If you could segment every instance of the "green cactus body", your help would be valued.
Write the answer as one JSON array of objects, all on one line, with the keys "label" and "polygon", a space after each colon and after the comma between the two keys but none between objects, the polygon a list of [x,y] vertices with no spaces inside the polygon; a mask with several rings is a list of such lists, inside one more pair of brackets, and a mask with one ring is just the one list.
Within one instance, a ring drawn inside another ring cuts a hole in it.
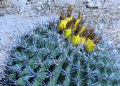
[{"label": "green cactus body", "polygon": [[5,72],[6,72],[6,78],[3,78],[3,80],[1,80],[2,85],[14,86],[120,86],[120,71],[118,67],[118,62],[117,64],[116,60],[110,58],[110,53],[105,51],[95,50],[93,53],[89,54],[82,50],[80,46],[74,47],[73,47],[71,43],[68,42],[54,30],[53,29],[49,30],[50,29],[45,30],[41,29],[36,29],[32,35],[30,36],[26,36],[22,37],[21,41],[21,45],[18,47],[13,49],[12,52],[10,60],[8,61],[8,65]]}]

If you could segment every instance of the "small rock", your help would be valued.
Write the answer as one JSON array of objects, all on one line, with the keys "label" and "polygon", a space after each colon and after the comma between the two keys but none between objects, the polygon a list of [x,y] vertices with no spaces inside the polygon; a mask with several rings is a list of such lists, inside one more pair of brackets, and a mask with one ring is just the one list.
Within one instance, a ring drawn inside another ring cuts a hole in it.
[{"label": "small rock", "polygon": [[101,7],[102,7],[102,1],[100,0],[86,0],[87,4],[86,5],[87,8],[97,9]]}]

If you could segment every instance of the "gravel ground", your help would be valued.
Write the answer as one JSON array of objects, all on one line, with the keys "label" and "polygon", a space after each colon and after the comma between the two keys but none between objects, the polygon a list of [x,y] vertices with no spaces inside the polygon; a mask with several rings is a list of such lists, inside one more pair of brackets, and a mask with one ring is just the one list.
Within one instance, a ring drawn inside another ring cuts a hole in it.
[{"label": "gravel ground", "polygon": [[48,22],[55,20],[57,20],[61,10],[66,10],[69,3],[70,4],[74,6],[74,14],[72,14],[76,17],[77,16],[79,11],[81,11],[83,14],[84,23],[85,25],[89,24],[95,29],[96,33],[101,34],[103,38],[104,43],[110,46],[113,51],[114,53],[115,51],[115,56],[116,58],[120,58],[120,0],[47,0],[49,1],[45,0],[13,0],[7,1],[9,0],[3,0],[0,4],[3,4],[1,5],[0,6],[0,72],[2,76],[4,66],[7,61],[6,61],[8,58],[10,54],[10,50],[14,47],[19,44],[20,38],[22,35],[27,34],[33,29],[42,25],[43,24],[48,24]]}]

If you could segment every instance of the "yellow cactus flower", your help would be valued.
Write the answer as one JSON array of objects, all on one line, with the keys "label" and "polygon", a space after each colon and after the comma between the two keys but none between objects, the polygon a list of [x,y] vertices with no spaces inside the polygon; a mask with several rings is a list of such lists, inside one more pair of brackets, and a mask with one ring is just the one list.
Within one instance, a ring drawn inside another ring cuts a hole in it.
[{"label": "yellow cactus flower", "polygon": [[86,29],[87,28],[83,26],[81,29],[79,34],[82,34]]},{"label": "yellow cactus flower", "polygon": [[71,17],[66,17],[65,20],[69,22],[72,20],[73,16],[69,16]]},{"label": "yellow cactus flower", "polygon": [[66,27],[67,23],[71,21],[73,17],[73,16],[69,17],[66,17],[65,20],[61,20],[58,26],[59,30],[63,30],[67,28]]},{"label": "yellow cactus flower", "polygon": [[77,19],[75,23],[75,27],[77,27],[77,26],[80,21],[80,19]]},{"label": "yellow cactus flower", "polygon": [[61,20],[61,21],[58,26],[59,30],[63,30],[66,29],[66,26],[68,22],[67,20]]},{"label": "yellow cactus flower", "polygon": [[65,37],[69,37],[70,36],[72,31],[70,30],[72,29],[65,29],[64,31],[64,35]]},{"label": "yellow cactus flower", "polygon": [[84,46],[86,41],[86,38],[84,37],[80,37],[80,42],[81,46]]},{"label": "yellow cactus flower", "polygon": [[73,18],[72,13],[73,9],[71,5],[69,5],[67,11],[67,16],[66,18],[63,10],[61,13],[60,20],[61,20],[58,26],[59,30],[62,30],[66,29],[67,26],[66,26],[68,22],[70,22]]},{"label": "yellow cactus flower", "polygon": [[79,22],[80,22],[80,19],[77,19],[74,26],[73,30],[75,31]]},{"label": "yellow cactus flower", "polygon": [[94,50],[95,46],[96,46],[92,40],[88,39],[87,38],[85,49],[87,52],[92,52]]},{"label": "yellow cactus flower", "polygon": [[71,39],[73,46],[75,46],[79,44],[80,43],[80,39],[79,35],[74,35],[74,33],[71,37]]},{"label": "yellow cactus flower", "polygon": [[78,24],[83,24],[82,15],[82,13],[79,13],[78,19],[76,20],[75,25],[73,29],[75,31],[77,28]]}]

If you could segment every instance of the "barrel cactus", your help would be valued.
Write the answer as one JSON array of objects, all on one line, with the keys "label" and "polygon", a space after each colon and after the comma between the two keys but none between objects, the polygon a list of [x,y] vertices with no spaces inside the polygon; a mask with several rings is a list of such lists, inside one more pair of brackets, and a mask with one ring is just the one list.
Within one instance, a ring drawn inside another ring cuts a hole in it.
[{"label": "barrel cactus", "polygon": [[34,30],[32,35],[29,36],[27,35],[21,38],[21,45],[13,49],[11,54],[11,58],[10,58],[6,67],[5,74],[5,78],[1,79],[1,84],[7,86],[5,85],[12,86],[120,86],[120,71],[118,67],[118,63],[113,59],[109,57],[111,57],[110,52],[95,49],[95,51],[91,53],[87,53],[79,46],[72,47],[74,46],[67,40],[57,33],[56,29],[37,29],[35,30]]}]

